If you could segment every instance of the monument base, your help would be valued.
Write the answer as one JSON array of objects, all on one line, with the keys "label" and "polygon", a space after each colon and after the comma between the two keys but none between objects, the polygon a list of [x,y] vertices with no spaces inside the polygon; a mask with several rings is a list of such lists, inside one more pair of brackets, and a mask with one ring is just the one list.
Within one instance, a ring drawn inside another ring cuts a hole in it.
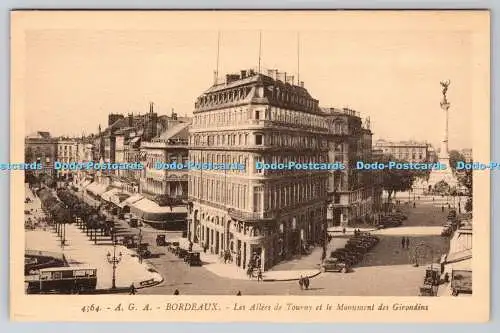
[{"label": "monument base", "polygon": [[449,159],[444,159],[444,158],[439,160],[440,163],[446,166],[446,169],[442,170],[432,170],[430,174],[429,179],[427,182],[427,187],[432,186],[432,188],[438,183],[442,181],[446,182],[450,187],[458,186],[458,182],[450,166]]}]

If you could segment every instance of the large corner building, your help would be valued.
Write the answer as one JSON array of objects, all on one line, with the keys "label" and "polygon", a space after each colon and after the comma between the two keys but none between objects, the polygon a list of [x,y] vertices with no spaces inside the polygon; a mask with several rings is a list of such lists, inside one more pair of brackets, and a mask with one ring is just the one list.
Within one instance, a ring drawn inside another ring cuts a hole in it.
[{"label": "large corner building", "polygon": [[317,100],[313,98],[303,86],[283,82],[276,77],[274,71],[268,76],[249,70],[236,74],[227,75],[224,83],[215,84],[196,100],[193,123],[190,133],[190,145],[189,158],[190,162],[213,163],[240,163],[245,166],[244,170],[189,170],[190,217],[188,233],[190,240],[208,248],[213,254],[220,254],[226,249],[231,251],[236,265],[245,268],[254,252],[260,256],[262,269],[267,269],[282,260],[299,253],[306,245],[321,244],[325,234],[328,171],[256,170],[256,162],[275,163],[295,162],[299,163],[328,162],[328,129]]}]

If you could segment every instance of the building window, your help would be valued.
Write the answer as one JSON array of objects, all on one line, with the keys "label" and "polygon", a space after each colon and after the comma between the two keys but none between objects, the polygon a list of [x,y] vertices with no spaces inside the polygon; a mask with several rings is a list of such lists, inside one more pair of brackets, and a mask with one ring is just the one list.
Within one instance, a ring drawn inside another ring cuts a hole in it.
[{"label": "building window", "polygon": [[260,111],[256,110],[258,111],[255,111],[255,119],[258,120],[260,119]]},{"label": "building window", "polygon": [[256,134],[255,137],[255,144],[258,145],[262,145],[263,143],[263,135],[259,134]]},{"label": "building window", "polygon": [[260,187],[255,187],[254,190],[254,212],[261,212],[262,210],[262,206],[261,202],[262,196],[262,188]]}]

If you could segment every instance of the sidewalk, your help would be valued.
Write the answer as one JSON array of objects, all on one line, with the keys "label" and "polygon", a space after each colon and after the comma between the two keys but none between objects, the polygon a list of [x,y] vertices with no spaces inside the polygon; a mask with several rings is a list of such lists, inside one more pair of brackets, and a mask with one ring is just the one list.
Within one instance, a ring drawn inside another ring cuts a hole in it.
[{"label": "sidewalk", "polygon": [[[74,225],[66,225],[66,245],[62,251],[59,240],[54,232],[50,231],[35,230],[26,232],[26,248],[38,250],[54,251],[61,252],[65,255],[70,266],[83,264],[87,264],[97,268],[97,289],[104,289],[111,288],[112,284],[112,266],[107,260],[108,251],[113,256],[113,246],[109,245],[94,245],[83,232]],[[116,245],[116,255],[122,254],[122,258],[116,269],[116,288],[127,288],[133,283],[137,287],[154,285],[163,281],[163,278],[149,265],[145,262],[139,263],[138,259],[134,252],[121,245]]]},{"label": "sidewalk", "polygon": [[[200,252],[200,257],[203,263],[203,267],[217,276],[232,279],[245,280],[249,280],[245,269],[238,267],[234,264],[224,264],[223,260],[218,255],[205,253],[199,244],[193,244],[193,251],[197,251]],[[312,278],[320,274],[320,270],[317,268],[315,269],[291,270],[267,271],[263,273],[263,281],[267,282],[278,281],[289,281],[298,280],[300,276]],[[188,238],[178,238],[176,239],[172,239],[173,242],[180,242],[180,247],[188,249],[189,244]]]},{"label": "sidewalk", "polygon": [[[354,235],[354,230],[359,230],[362,232],[370,232],[375,231],[378,229],[374,227],[370,228],[361,228],[347,227],[345,228],[346,232],[345,235]],[[343,235],[343,227],[339,226],[334,226],[336,227],[330,227],[327,229],[328,233],[331,233]],[[338,235],[333,235],[336,236]]]}]

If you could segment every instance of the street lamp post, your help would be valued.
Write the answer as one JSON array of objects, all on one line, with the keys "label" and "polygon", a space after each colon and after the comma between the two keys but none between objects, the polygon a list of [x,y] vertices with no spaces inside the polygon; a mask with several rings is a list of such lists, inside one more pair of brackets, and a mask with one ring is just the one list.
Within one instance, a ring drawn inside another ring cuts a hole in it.
[{"label": "street lamp post", "polygon": [[116,289],[116,270],[117,266],[121,261],[122,257],[122,253],[120,252],[117,257],[116,252],[116,241],[113,241],[113,254],[112,256],[110,252],[107,253],[107,257],[108,263],[112,264],[112,289]]},{"label": "street lamp post", "polygon": [[137,243],[138,248],[138,252],[137,250],[139,262],[142,264],[143,258],[141,246],[143,236],[142,235],[142,231],[141,227],[139,227],[138,244]]}]

